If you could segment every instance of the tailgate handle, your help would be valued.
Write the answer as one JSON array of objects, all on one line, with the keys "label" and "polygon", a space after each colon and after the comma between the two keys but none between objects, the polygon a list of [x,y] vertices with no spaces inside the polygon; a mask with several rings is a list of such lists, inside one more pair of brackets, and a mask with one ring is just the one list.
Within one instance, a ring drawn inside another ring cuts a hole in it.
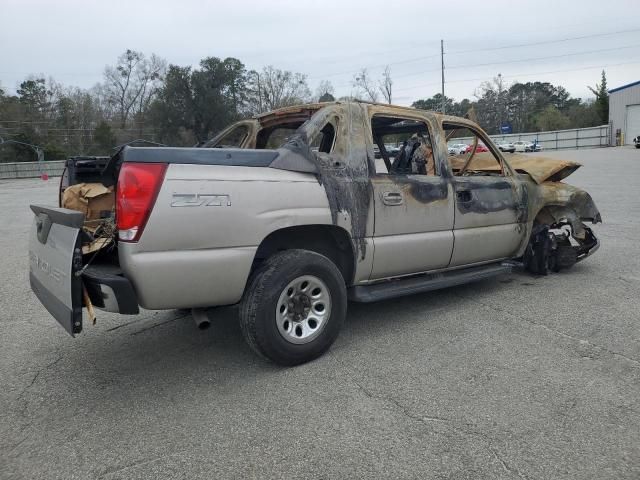
[{"label": "tailgate handle", "polygon": [[43,212],[42,212],[36,216],[36,220],[37,238],[41,244],[46,244],[51,227],[52,223],[50,216]]}]

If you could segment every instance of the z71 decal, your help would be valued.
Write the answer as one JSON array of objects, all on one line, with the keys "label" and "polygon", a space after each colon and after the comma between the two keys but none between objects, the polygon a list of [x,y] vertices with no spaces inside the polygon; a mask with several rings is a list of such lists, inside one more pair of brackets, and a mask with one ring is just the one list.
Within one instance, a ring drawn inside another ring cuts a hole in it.
[{"label": "z71 decal", "polygon": [[172,196],[171,207],[188,207],[211,206],[231,206],[230,195],[221,194],[223,195],[215,194],[182,194],[174,193]]}]

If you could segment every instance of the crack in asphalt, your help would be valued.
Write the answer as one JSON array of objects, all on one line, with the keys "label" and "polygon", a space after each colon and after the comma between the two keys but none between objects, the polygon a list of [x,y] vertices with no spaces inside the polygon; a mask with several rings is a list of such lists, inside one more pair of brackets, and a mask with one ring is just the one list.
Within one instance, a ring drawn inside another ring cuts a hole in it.
[{"label": "crack in asphalt", "polygon": [[576,337],[568,333],[557,330],[542,323],[536,322],[524,316],[517,315],[509,311],[481,301],[476,298],[472,299],[463,295],[455,294],[460,298],[475,302],[489,309],[502,314],[505,314],[511,317],[541,328],[555,335],[588,345],[594,349],[606,352],[613,356],[621,357],[639,367],[640,367],[640,361],[634,358],[613,350],[601,345],[593,343],[585,339]]},{"label": "crack in asphalt", "polygon": [[424,425],[429,425],[435,423],[445,424],[456,432],[465,436],[477,436],[482,438],[488,444],[483,446],[501,466],[503,470],[511,475],[516,475],[522,479],[529,480],[527,476],[515,467],[509,463],[505,459],[492,444],[492,438],[485,433],[477,430],[477,426],[471,423],[462,424],[471,429],[463,428],[458,421],[449,418],[429,415],[415,414],[408,408],[392,397],[384,395],[377,395],[365,387],[353,377],[341,362],[337,360],[345,369],[346,374],[361,393],[373,400],[378,400],[397,407],[397,409],[391,409],[395,412],[399,412],[404,416],[410,419],[415,420]]},{"label": "crack in asphalt", "polygon": [[[17,402],[23,402],[22,406],[19,411],[19,416],[27,421],[26,424],[21,427],[19,433],[22,434],[26,429],[30,427],[32,423],[31,419],[27,415],[27,410],[29,406],[29,400],[25,396],[29,390],[35,383],[42,373],[52,368],[64,358],[65,355],[59,354],[57,358],[53,361],[38,369],[36,373],[31,380],[28,385],[25,386],[15,398]],[[8,453],[11,453],[25,441],[29,437],[26,436],[10,447]]]},{"label": "crack in asphalt", "polygon": [[159,323],[155,324],[132,333],[130,335],[134,336],[147,331],[166,324],[180,319],[190,315],[190,313],[186,313]]},{"label": "crack in asphalt", "polygon": [[510,474],[516,474],[520,478],[524,479],[528,479],[528,477],[520,472],[519,470],[513,467],[510,467],[508,463],[501,457],[495,449],[490,446],[489,445],[488,449],[493,455],[493,456],[501,465],[504,471]]},{"label": "crack in asphalt", "polygon": [[129,326],[144,320],[146,319],[145,317],[141,315],[140,318],[133,319],[132,321],[122,323],[113,327],[106,329],[107,332],[111,332],[121,328]]},{"label": "crack in asphalt", "polygon": [[6,454],[7,454],[7,456],[13,453],[14,450],[27,440],[28,436],[26,436],[14,444],[10,446]]},{"label": "crack in asphalt", "polygon": [[[52,362],[39,369],[38,370],[28,385],[23,388],[21,392],[17,395],[16,400],[22,400],[27,391],[33,386],[41,374],[45,371],[56,365],[65,355],[59,354],[58,358]],[[28,403],[27,401],[22,410],[23,415]]]},{"label": "crack in asphalt", "polygon": [[141,459],[130,463],[125,465],[115,465],[107,468],[96,478],[101,479],[114,474],[121,473],[129,469],[143,465],[149,464],[162,459],[178,455],[183,453],[188,450],[182,450],[175,452],[169,452],[165,454],[154,457],[146,458]]}]

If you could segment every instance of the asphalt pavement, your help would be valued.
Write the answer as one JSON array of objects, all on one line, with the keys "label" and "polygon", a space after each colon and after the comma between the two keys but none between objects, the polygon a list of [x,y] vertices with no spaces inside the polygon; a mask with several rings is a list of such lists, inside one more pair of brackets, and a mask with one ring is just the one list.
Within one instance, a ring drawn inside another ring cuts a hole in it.
[{"label": "asphalt pavement", "polygon": [[177,311],[146,311],[132,318],[99,312],[97,326],[85,325],[85,331],[74,340],[53,320],[30,291],[28,283],[27,236],[32,218],[29,203],[56,204],[56,180],[0,181],[0,479],[153,479],[290,478],[309,479],[383,478],[486,479],[640,479],[640,151],[627,147],[545,153],[585,163],[567,181],[590,191],[605,221],[594,228],[603,245],[595,255],[565,272],[538,278],[519,271],[487,281],[375,304],[351,304],[344,329],[331,350],[319,360],[296,368],[279,368],[254,356],[242,339],[234,308],[211,310],[212,328],[199,331],[188,313]]}]

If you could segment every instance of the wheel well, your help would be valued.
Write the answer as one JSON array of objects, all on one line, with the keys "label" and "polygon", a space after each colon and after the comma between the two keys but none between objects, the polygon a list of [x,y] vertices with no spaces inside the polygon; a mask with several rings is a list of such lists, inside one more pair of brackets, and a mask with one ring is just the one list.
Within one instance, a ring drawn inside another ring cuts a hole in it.
[{"label": "wheel well", "polygon": [[279,251],[291,249],[304,249],[321,254],[332,260],[341,272],[347,285],[352,283],[354,272],[354,251],[350,236],[346,230],[333,225],[304,225],[284,228],[271,233],[261,242],[256,253],[252,267],[252,273],[262,261]]},{"label": "wheel well", "polygon": [[534,218],[534,223],[539,223],[551,225],[555,222],[555,219],[551,213],[548,204],[539,209],[537,213]]}]

